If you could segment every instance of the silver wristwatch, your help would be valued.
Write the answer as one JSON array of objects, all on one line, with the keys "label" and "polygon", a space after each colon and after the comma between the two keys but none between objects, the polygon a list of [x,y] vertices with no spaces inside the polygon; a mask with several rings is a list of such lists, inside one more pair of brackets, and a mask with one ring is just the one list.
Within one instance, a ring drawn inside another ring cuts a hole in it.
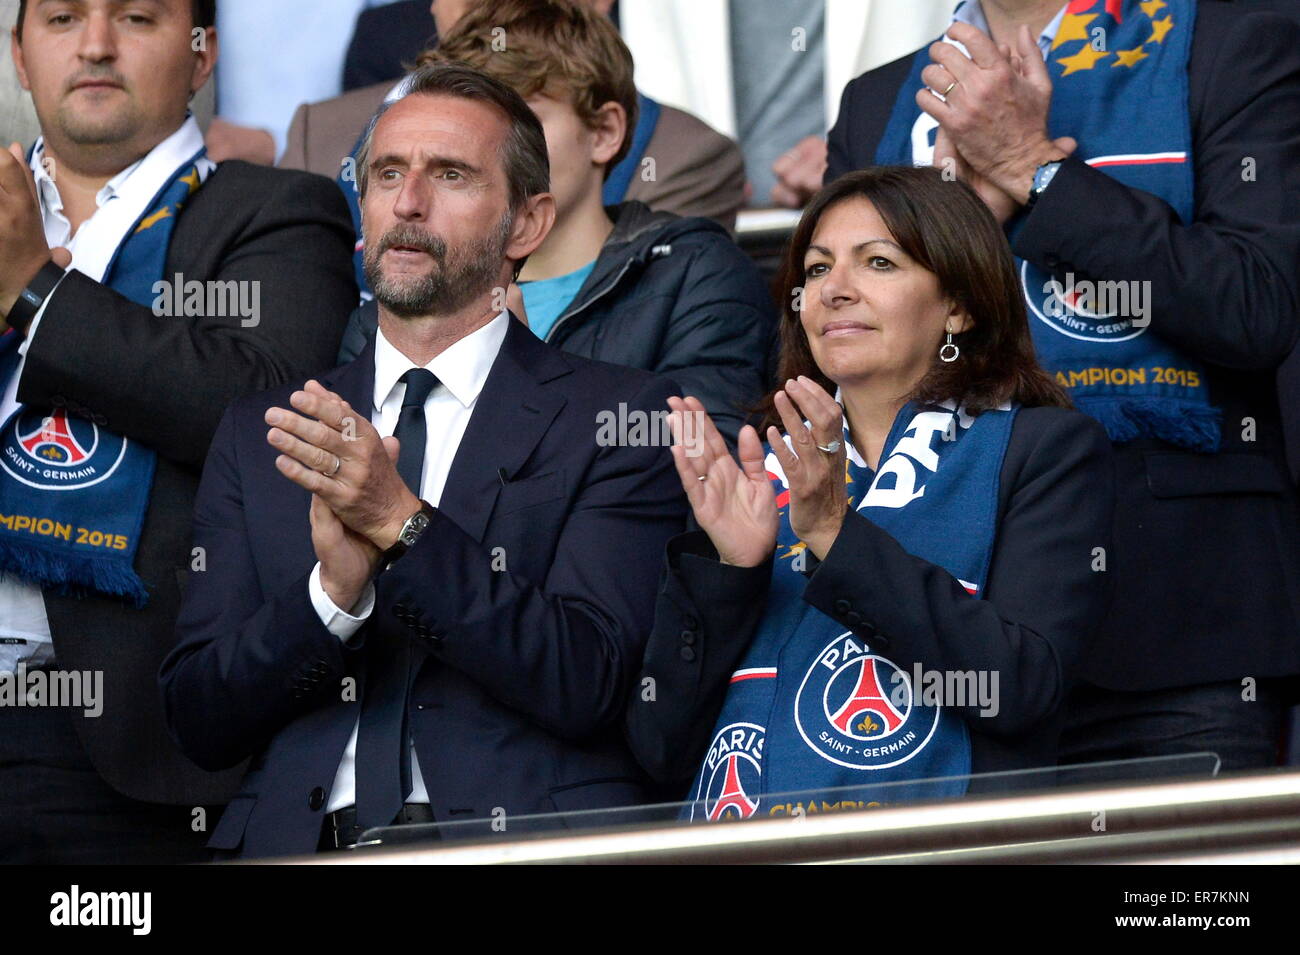
[{"label": "silver wristwatch", "polygon": [[1058,160],[1039,165],[1035,171],[1032,183],[1025,206],[1026,210],[1032,209],[1037,200],[1046,189],[1058,171],[1061,166],[1062,162]]},{"label": "silver wristwatch", "polygon": [[394,544],[384,552],[381,558],[382,565],[386,568],[402,556],[410,549],[429,526],[434,512],[434,507],[422,499],[420,499],[421,508],[406,519]]}]

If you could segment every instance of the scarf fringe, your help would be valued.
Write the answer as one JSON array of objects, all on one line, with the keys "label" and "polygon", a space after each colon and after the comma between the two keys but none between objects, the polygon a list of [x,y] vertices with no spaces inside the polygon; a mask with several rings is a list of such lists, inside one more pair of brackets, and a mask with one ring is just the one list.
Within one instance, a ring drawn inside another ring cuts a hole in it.
[{"label": "scarf fringe", "polygon": [[0,540],[0,576],[11,574],[38,585],[54,587],[60,595],[84,596],[91,592],[127,597],[138,610],[148,603],[148,593],[142,581],[128,566],[124,568],[120,556],[102,557],[60,554],[55,555],[33,547],[15,547],[8,541]]},{"label": "scarf fringe", "polygon": [[1155,438],[1194,451],[1213,453],[1219,450],[1221,443],[1221,413],[1219,409],[1195,402],[1166,397],[1154,396],[1144,398],[1109,396],[1073,396],[1077,408],[1099,420],[1105,428],[1112,442],[1121,443],[1140,438]]}]

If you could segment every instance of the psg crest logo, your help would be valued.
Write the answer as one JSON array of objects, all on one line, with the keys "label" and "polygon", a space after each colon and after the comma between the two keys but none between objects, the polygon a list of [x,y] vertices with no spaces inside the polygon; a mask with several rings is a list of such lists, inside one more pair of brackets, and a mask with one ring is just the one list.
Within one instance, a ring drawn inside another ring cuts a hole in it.
[{"label": "psg crest logo", "polygon": [[886,658],[876,655],[853,633],[845,632],[826,645],[809,666],[795,700],[795,720],[800,735],[813,751],[832,763],[852,769],[867,770],[884,769],[908,761],[925,747],[938,725],[939,707],[924,704],[905,673]]},{"label": "psg crest logo", "polygon": [[723,727],[716,735],[707,753],[691,812],[691,820],[715,821],[751,818],[758,810],[765,729],[757,724],[738,722]]},{"label": "psg crest logo", "polygon": [[1135,321],[1135,312],[1144,312],[1136,295],[1125,282],[1094,282],[1076,278],[1070,273],[1063,282],[1027,262],[1022,262],[1020,268],[1022,285],[1027,306],[1031,314],[1060,334],[1082,341],[1114,343],[1135,338],[1147,330],[1150,321]]},{"label": "psg crest logo", "polygon": [[114,473],[126,453],[127,442],[124,438],[102,431],[90,421],[68,416],[62,408],[48,412],[25,410],[13,416],[0,431],[0,464],[9,475],[24,484],[44,490],[83,488],[103,481]]}]

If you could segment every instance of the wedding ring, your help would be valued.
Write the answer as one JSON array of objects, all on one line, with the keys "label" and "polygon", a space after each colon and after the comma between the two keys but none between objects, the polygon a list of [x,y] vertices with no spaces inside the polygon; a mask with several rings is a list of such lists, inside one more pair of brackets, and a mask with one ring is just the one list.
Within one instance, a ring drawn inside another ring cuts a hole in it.
[{"label": "wedding ring", "polygon": [[699,475],[697,478],[698,481],[703,482],[707,480],[707,475]]},{"label": "wedding ring", "polygon": [[831,441],[827,446],[817,445],[818,449],[826,453],[830,453],[832,454],[838,452],[842,446],[842,442],[837,439]]},{"label": "wedding ring", "polygon": [[321,472],[326,476],[331,477],[338,473],[341,466],[341,460],[338,455],[334,455],[335,459],[335,464],[332,470],[327,472]]},{"label": "wedding ring", "polygon": [[958,85],[958,81],[954,80],[940,95],[946,98],[951,91]]}]

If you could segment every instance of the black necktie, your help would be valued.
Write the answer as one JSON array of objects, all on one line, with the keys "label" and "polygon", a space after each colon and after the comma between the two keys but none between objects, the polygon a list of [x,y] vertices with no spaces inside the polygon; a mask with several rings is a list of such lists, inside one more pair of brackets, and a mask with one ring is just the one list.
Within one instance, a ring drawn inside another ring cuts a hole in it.
[{"label": "black necktie", "polygon": [[[367,637],[366,652],[367,677],[362,705],[355,761],[355,788],[358,825],[363,829],[392,824],[412,789],[407,711],[410,676],[411,642],[375,629]],[[424,403],[439,380],[427,369],[413,368],[401,377],[407,387],[394,436],[401,442],[396,469],[412,492],[419,496],[427,437]]]}]

